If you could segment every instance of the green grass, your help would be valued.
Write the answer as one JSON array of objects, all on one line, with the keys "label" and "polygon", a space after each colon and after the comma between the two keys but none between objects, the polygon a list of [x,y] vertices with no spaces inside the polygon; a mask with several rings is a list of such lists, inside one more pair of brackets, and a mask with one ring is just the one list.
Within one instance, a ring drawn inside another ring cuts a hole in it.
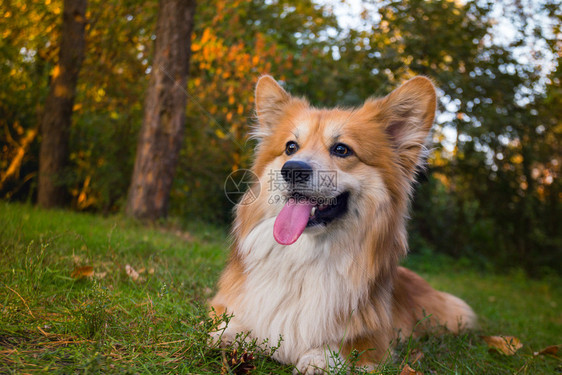
[{"label": "green grass", "polygon": [[[226,260],[228,243],[225,229],[194,222],[168,221],[157,227],[148,228],[121,217],[104,217],[63,211],[44,211],[25,205],[0,203],[0,373],[55,373],[188,374],[242,373],[241,368],[222,364],[239,357],[245,350],[253,354],[254,374],[291,374],[292,368],[272,361],[251,343],[235,348],[220,349],[208,343],[207,334],[214,324],[206,316],[205,302],[213,293],[216,281]],[[460,336],[429,336],[400,344],[394,356],[380,367],[380,373],[397,374],[407,361],[413,368],[426,374],[549,374],[562,372],[561,358],[550,355],[533,356],[533,352],[562,342],[562,301],[561,278],[552,276],[541,280],[530,280],[521,273],[499,275],[431,254],[412,256],[406,265],[417,271],[436,287],[461,296],[473,306],[480,318],[480,330]],[[489,351],[480,335],[499,335],[517,336],[525,346],[513,356],[505,356]],[[94,276],[77,279],[71,277],[73,270],[84,266],[93,266]],[[126,274],[127,264],[140,274],[136,281]],[[414,363],[414,358],[421,350],[422,358]]]}]

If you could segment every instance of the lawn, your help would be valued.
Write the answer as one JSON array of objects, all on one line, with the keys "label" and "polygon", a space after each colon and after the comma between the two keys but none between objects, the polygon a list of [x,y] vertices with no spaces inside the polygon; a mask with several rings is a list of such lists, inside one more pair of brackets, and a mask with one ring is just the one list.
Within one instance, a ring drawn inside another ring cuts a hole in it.
[{"label": "lawn", "polygon": [[[213,324],[206,316],[205,301],[212,296],[219,273],[227,257],[228,242],[226,229],[202,223],[170,220],[153,227],[146,227],[119,216],[104,217],[65,211],[45,211],[27,205],[0,203],[0,374],[45,373],[200,374],[239,373],[264,374],[290,374],[293,368],[273,362],[251,343],[223,350],[208,344],[207,335]],[[560,276],[549,275],[540,280],[531,280],[520,272],[498,273],[432,254],[411,256],[406,264],[426,278],[433,286],[461,296],[476,310],[480,320],[479,330],[459,336],[425,337],[399,344],[395,355],[379,367],[380,374],[399,374],[406,363],[423,374],[545,374],[562,373],[561,354],[533,354],[549,346],[562,343],[562,285]],[[524,346],[510,357],[489,349],[482,336],[509,335],[520,339]],[[249,353],[243,366],[237,365],[245,350]]]}]

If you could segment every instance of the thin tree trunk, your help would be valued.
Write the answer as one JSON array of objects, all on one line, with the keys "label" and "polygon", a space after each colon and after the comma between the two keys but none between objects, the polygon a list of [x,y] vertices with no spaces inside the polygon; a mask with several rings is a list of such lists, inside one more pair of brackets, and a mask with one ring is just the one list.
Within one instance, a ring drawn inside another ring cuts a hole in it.
[{"label": "thin tree trunk", "polygon": [[196,4],[195,0],[160,0],[160,5],[156,33],[155,49],[151,77],[144,104],[144,118],[138,141],[135,164],[129,192],[126,213],[131,216],[151,221],[166,216],[170,192],[184,133],[186,104],[187,98],[186,87],[191,47],[191,35]]},{"label": "thin tree trunk", "polygon": [[43,118],[41,125],[41,139],[39,167],[38,204],[43,207],[61,206],[65,203],[67,196],[66,188],[59,179],[67,164],[68,160],[68,144],[77,80],[84,56],[85,46],[85,33],[87,0],[64,0],[61,39],[58,64],[54,69],[49,92],[45,104]]}]

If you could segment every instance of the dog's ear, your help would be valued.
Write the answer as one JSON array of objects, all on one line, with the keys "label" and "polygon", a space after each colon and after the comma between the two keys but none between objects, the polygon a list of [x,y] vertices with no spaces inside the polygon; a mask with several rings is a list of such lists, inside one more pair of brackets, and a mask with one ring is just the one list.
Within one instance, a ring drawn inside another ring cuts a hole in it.
[{"label": "dog's ear", "polygon": [[264,75],[257,81],[255,92],[255,97],[256,111],[260,127],[269,129],[275,125],[281,116],[286,105],[291,100],[291,96],[269,75]]},{"label": "dog's ear", "polygon": [[420,162],[420,156],[430,129],[434,120],[436,108],[436,91],[434,86],[428,78],[418,76],[408,81],[384,98],[370,103],[376,106],[376,121],[383,124],[386,134],[399,156],[401,166],[411,174]]}]

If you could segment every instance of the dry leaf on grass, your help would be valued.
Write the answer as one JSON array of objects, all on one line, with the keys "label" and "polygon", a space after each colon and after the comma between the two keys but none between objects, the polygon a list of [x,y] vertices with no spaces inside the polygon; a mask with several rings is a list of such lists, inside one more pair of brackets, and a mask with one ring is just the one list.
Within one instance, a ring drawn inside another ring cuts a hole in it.
[{"label": "dry leaf on grass", "polygon": [[515,337],[509,336],[482,336],[482,338],[488,345],[492,349],[496,350],[502,354],[507,355],[514,355],[517,351],[523,347],[523,345],[519,339]]},{"label": "dry leaf on grass", "polygon": [[133,268],[129,265],[127,264],[125,268],[126,273],[133,281],[137,281],[139,278],[139,273]]},{"label": "dry leaf on grass", "polygon": [[562,345],[551,345],[553,346],[549,346],[538,352],[534,352],[534,354],[535,356],[540,355],[550,355],[557,356],[557,355],[562,347]]},{"label": "dry leaf on grass", "polygon": [[400,375],[423,375],[422,373],[413,369],[407,364],[401,369]]},{"label": "dry leaf on grass", "polygon": [[71,277],[75,279],[79,279],[91,277],[94,275],[94,270],[92,266],[85,266],[81,267],[76,267],[71,274]]}]

